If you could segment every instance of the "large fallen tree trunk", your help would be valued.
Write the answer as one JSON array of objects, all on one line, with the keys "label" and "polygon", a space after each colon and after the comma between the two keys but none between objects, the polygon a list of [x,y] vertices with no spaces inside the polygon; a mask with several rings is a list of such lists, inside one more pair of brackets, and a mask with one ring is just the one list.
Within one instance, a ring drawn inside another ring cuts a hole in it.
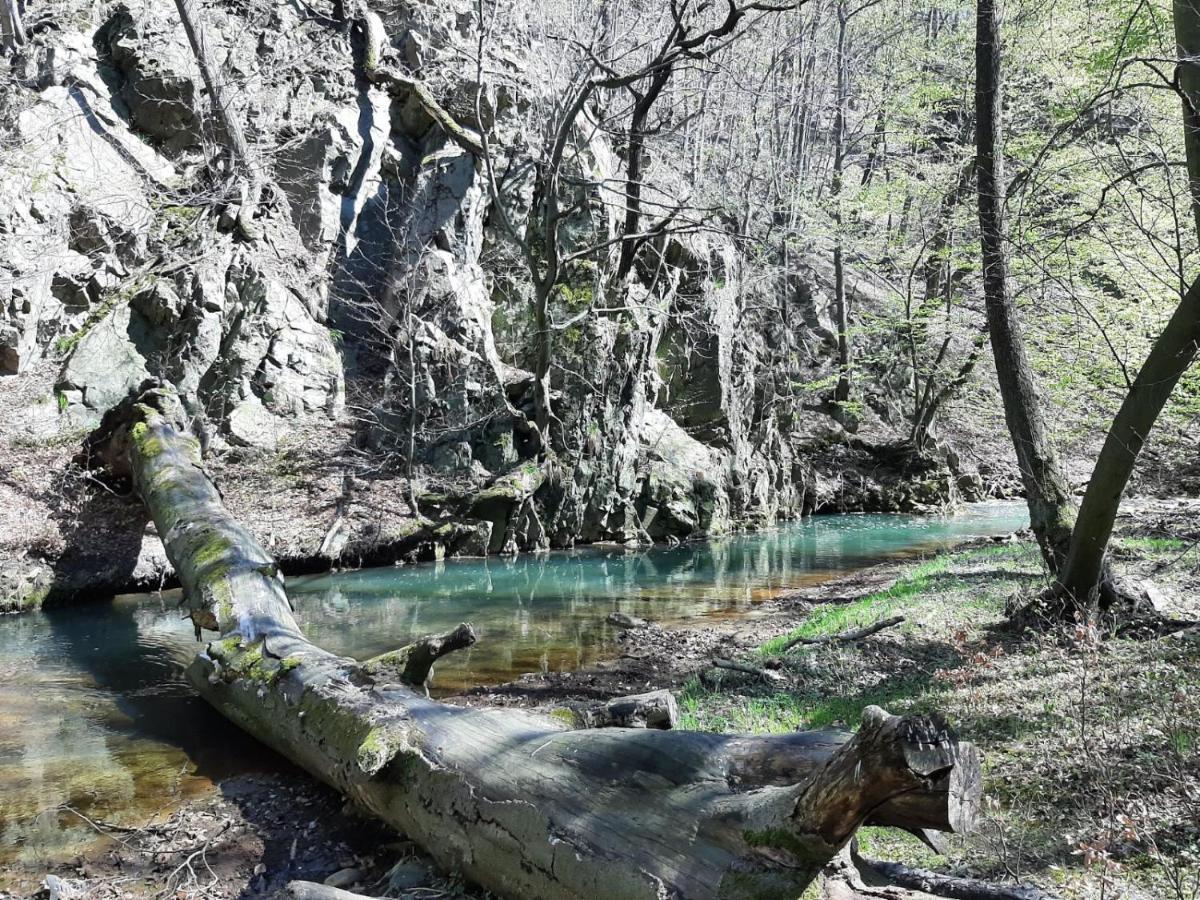
[{"label": "large fallen tree trunk", "polygon": [[110,415],[103,426],[102,451],[109,464],[129,474],[149,510],[184,587],[186,604],[196,625],[221,633],[194,660],[188,675],[201,694],[228,718],[417,841],[441,863],[502,896],[525,898],[795,898],[868,818],[914,829],[962,830],[970,824],[979,792],[977,757],[935,718],[896,718],[875,707],[865,709],[858,734],[814,733],[761,738],[647,729],[572,730],[552,718],[515,710],[460,708],[429,700],[422,689],[395,682],[398,672],[408,681],[423,681],[425,673],[409,671],[415,653],[402,654],[406,665],[372,668],[328,653],[304,639],[271,558],[228,514],[201,465],[199,445],[178,426],[183,416],[172,393],[151,392]]}]

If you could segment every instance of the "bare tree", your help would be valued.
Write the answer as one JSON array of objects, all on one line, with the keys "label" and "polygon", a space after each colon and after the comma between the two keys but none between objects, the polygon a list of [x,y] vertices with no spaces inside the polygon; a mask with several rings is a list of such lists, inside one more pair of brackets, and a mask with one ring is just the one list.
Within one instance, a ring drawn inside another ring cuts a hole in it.
[{"label": "bare tree", "polygon": [[[969,195],[975,160],[970,160],[961,167],[953,185],[943,198],[937,213],[933,232],[909,269],[905,294],[905,319],[903,331],[908,347],[912,378],[913,400],[909,443],[919,451],[929,446],[931,430],[943,406],[967,385],[987,340],[986,328],[977,330],[956,369],[949,369],[956,336],[951,317],[965,272],[954,264],[954,213]],[[922,359],[922,351],[930,341],[929,318],[935,310],[940,311],[945,321],[945,329],[932,360],[926,365]],[[919,282],[922,292],[920,304],[915,303],[914,282]]]},{"label": "bare tree", "polygon": [[253,221],[263,191],[264,181],[261,169],[251,149],[232,103],[232,99],[226,85],[219,74],[220,70],[208,42],[207,30],[200,10],[195,0],[175,0],[175,4],[210,98],[213,113],[225,135],[235,166],[239,169],[242,180],[242,195],[237,223],[239,231],[246,240],[256,240],[260,231]]},{"label": "bare tree", "polygon": [[[851,22],[856,16],[878,4],[881,0],[868,0],[856,6],[851,6],[844,0],[839,0],[837,7],[836,72],[836,104],[833,130],[834,142],[830,189],[833,203],[834,241],[833,255],[835,312],[837,332],[838,378],[834,399],[841,404],[850,400],[851,392],[852,349],[849,331],[849,311],[846,293],[843,236],[844,217],[842,208],[845,167],[849,151],[847,122],[851,97],[850,76],[850,63],[847,41]],[[874,167],[870,163],[864,168],[863,179],[868,180]],[[877,120],[881,127],[883,120],[882,113]]]},{"label": "bare tree", "polygon": [[[685,0],[670,0],[666,33],[652,43],[649,52],[616,50],[604,44],[603,29],[588,42],[574,42],[581,64],[565,95],[556,102],[554,113],[541,129],[544,139],[533,180],[533,208],[523,231],[510,214],[495,147],[485,128],[482,136],[484,165],[495,211],[519,251],[533,286],[535,424],[542,453],[551,450],[558,441],[551,431],[555,417],[552,407],[550,377],[554,332],[564,326],[551,320],[550,305],[573,264],[582,261],[603,262],[607,251],[617,248],[617,260],[600,279],[617,294],[635,269],[641,249],[659,236],[691,227],[682,204],[666,209],[652,221],[646,222],[645,150],[651,112],[679,67],[685,62],[708,60],[741,34],[746,17],[753,13],[773,13],[796,8],[800,3],[739,2],[728,0],[724,17],[705,25],[706,4]],[[577,155],[581,129],[592,134],[604,130],[624,135],[625,170],[620,191],[620,222],[615,233],[602,234],[590,244],[565,253],[561,233],[569,218],[589,202],[586,191],[576,190],[569,170]],[[595,101],[602,93],[626,98],[625,120],[583,123],[593,115]],[[487,33],[483,0],[479,0],[480,34],[478,54],[480,93],[477,103],[482,104],[482,69]]]}]

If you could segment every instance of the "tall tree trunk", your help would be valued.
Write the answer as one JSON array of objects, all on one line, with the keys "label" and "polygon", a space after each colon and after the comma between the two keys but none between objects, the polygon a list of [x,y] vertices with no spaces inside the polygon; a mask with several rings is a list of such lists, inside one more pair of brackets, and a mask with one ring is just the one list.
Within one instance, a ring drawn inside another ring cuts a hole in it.
[{"label": "tall tree trunk", "polygon": [[[1073,609],[1086,608],[1096,601],[1104,608],[1120,597],[1106,570],[1105,557],[1121,499],[1145,440],[1183,373],[1193,363],[1200,348],[1200,279],[1192,283],[1154,344],[1115,417],[1093,471],[1076,522],[1069,553],[1058,582]],[[1175,0],[1173,7],[1179,60],[1178,81],[1181,89],[1186,152],[1193,211],[1200,234],[1200,7],[1195,0]]]},{"label": "tall tree trunk", "polygon": [[1115,417],[1098,458],[1082,502],[1065,565],[1060,573],[1059,582],[1073,600],[1075,608],[1081,608],[1098,599],[1103,607],[1115,592],[1101,590],[1106,579],[1105,556],[1122,495],[1147,436],[1181,376],[1195,359],[1200,345],[1200,280],[1196,280],[1186,292],[1168,323],[1156,341]]},{"label": "tall tree trunk", "polygon": [[207,41],[207,31],[196,0],[174,0],[210,98],[213,111],[225,135],[235,166],[239,167],[243,183],[243,191],[237,223],[239,231],[246,240],[256,240],[260,232],[253,221],[263,190],[263,177],[256,160],[253,156],[214,57]]},{"label": "tall tree trunk", "polygon": [[552,450],[551,432],[553,415],[551,385],[552,342],[553,336],[549,314],[549,300],[556,286],[548,279],[536,281],[534,288],[535,347],[534,396],[535,418],[539,454],[544,455]]},{"label": "tall tree trunk", "polygon": [[973,747],[957,743],[937,719],[895,717],[870,706],[856,735],[824,732],[758,737],[639,729],[571,730],[555,719],[514,710],[452,707],[428,699],[419,687],[437,655],[474,639],[468,626],[361,664],[328,653],[307,641],[295,620],[273,561],[228,514],[201,464],[198,444],[180,431],[181,413],[175,395],[159,391],[127,403],[107,415],[93,449],[113,467],[130,473],[180,577],[194,623],[221,633],[193,661],[188,676],[198,691],[224,715],[423,845],[439,862],[501,896],[527,900],[575,898],[795,898],[866,820],[914,829],[960,830],[970,824],[979,798],[979,767]]},{"label": "tall tree trunk", "polygon": [[0,0],[0,45],[5,53],[10,53],[26,43],[27,38],[23,24],[20,4],[21,0]]},{"label": "tall tree trunk", "polygon": [[628,238],[620,246],[618,264],[614,281],[620,284],[632,270],[643,241],[632,237],[641,231],[642,185],[645,144],[649,113],[665,87],[672,73],[672,68],[663,68],[654,73],[645,92],[634,91],[635,101],[631,116],[626,149],[626,162],[627,172],[625,194],[625,210],[621,233]]},{"label": "tall tree trunk", "polygon": [[1182,98],[1186,153],[1190,192],[1197,229],[1200,234],[1200,0],[1173,0],[1174,25],[1179,63],[1177,70],[1178,83]]},{"label": "tall tree trunk", "polygon": [[834,128],[834,151],[831,187],[835,233],[833,254],[835,307],[838,357],[838,378],[834,399],[840,403],[849,401],[851,393],[851,349],[849,335],[849,317],[845,286],[842,201],[848,95],[848,76],[846,54],[846,42],[848,26],[848,12],[844,0],[837,7],[838,23],[836,54],[836,108]]},{"label": "tall tree trunk", "polygon": [[1050,572],[1057,573],[1066,556],[1074,520],[1074,501],[1047,431],[1015,306],[1008,290],[1007,260],[1004,245],[1004,205],[1005,195],[1000,124],[1001,104],[1001,53],[996,0],[977,0],[976,64],[977,178],[984,289],[988,324],[1007,425],[1013,440],[1030,511],[1031,524]]}]

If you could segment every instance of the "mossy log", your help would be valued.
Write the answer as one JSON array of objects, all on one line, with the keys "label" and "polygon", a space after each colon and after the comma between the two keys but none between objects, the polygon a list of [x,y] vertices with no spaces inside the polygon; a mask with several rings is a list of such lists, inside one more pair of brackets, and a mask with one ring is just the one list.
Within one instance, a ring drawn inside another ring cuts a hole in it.
[{"label": "mossy log", "polygon": [[130,472],[185,588],[187,605],[197,626],[220,632],[189,666],[190,681],[225,716],[422,845],[440,863],[505,898],[796,898],[863,822],[874,818],[904,827],[961,830],[970,824],[979,794],[978,759],[935,718],[891,716],[875,706],[866,709],[857,734],[821,733],[758,737],[646,729],[573,730],[554,718],[511,709],[461,708],[427,699],[423,691],[374,677],[368,667],[322,650],[303,637],[270,556],[228,514],[201,464],[199,445],[182,431],[173,395],[157,391],[125,406],[128,422],[107,421],[107,458]]}]

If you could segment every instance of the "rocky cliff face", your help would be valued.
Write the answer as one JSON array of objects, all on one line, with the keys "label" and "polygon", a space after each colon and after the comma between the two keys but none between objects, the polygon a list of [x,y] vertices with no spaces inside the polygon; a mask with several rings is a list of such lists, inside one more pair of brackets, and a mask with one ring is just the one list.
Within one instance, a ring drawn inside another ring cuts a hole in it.
[{"label": "rocky cliff face", "polygon": [[[4,595],[22,602],[168,577],[156,541],[125,503],[101,496],[70,459],[81,437],[108,410],[149,378],[177,385],[235,508],[283,559],[301,564],[388,559],[410,552],[514,552],[583,542],[681,539],[831,508],[910,508],[953,498],[953,479],[919,493],[845,489],[814,471],[810,456],[844,436],[826,412],[802,408],[790,384],[828,362],[831,334],[818,271],[802,283],[748,286],[745,260],[729,238],[708,234],[663,238],[660,271],[635,276],[626,295],[592,304],[635,311],[573,315],[595,287],[583,266],[557,298],[555,391],[564,444],[550,461],[533,458],[527,423],[532,413],[529,289],[490,202],[480,161],[437,123],[414,90],[380,88],[366,75],[383,61],[423,84],[461,127],[488,131],[509,170],[534,165],[525,111],[557,89],[540,46],[503,39],[490,48],[482,86],[476,78],[474,4],[410,0],[341,22],[301,4],[218,3],[205,8],[205,30],[267,179],[258,240],[246,242],[234,227],[243,198],[206,90],[172,4],[79,3],[43,26],[8,64],[0,121],[5,161],[0,170],[0,372],[7,458],[15,461],[1,487],[8,509]],[[602,135],[580,134],[576,161],[585,190],[577,227],[595,230],[606,179],[621,163]],[[764,289],[793,304],[794,319],[756,311]],[[671,160],[657,158],[652,174],[666,191],[683,192]],[[79,553],[109,527],[127,535],[117,550]],[[529,190],[514,199],[513,217],[536,202]],[[878,471],[875,450],[863,443],[855,453]],[[281,524],[277,502],[291,503],[290,523]],[[88,507],[90,535],[81,531],[80,503]],[[656,291],[665,304],[630,302]]]}]

